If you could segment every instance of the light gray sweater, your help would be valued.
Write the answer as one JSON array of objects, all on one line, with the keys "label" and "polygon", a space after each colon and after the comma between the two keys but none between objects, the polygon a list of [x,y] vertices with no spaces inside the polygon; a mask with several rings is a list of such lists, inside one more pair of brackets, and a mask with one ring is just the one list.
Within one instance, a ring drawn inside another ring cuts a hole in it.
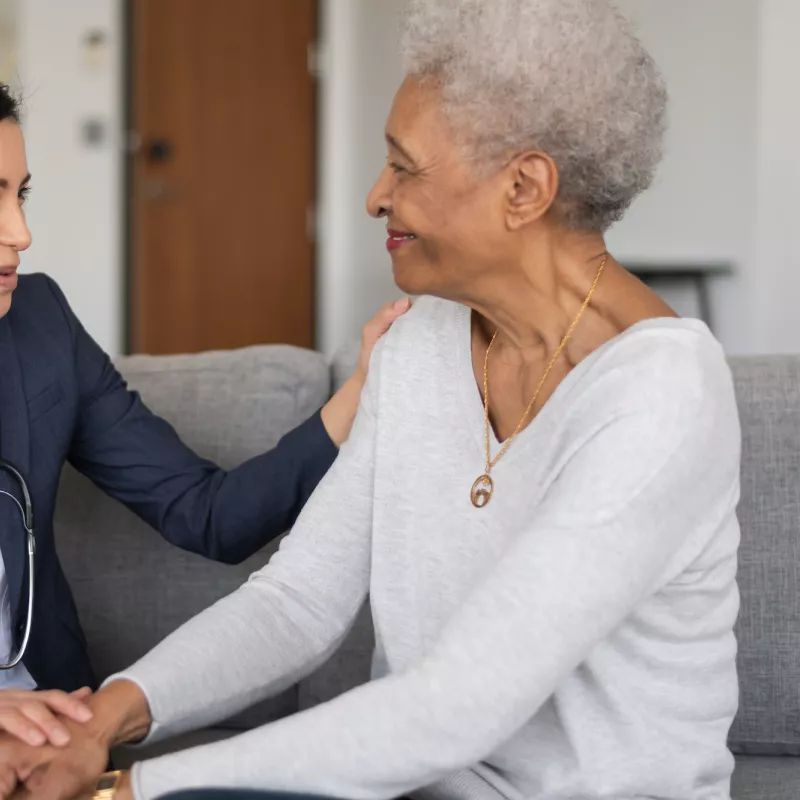
[{"label": "light gray sweater", "polygon": [[171,790],[200,786],[264,788],[368,800],[413,794],[441,798],[724,800],[734,765],[725,740],[738,703],[733,626],[739,605],[735,581],[740,434],[732,383],[722,352],[703,323],[669,319],[645,321],[598,349],[575,368],[494,470],[495,497],[480,511],[470,505],[469,489],[484,467],[482,403],[471,366],[469,309],[439,300],[423,299],[394,327],[377,351],[350,440],[271,563],[235,593],[192,620],[124,674],[145,690],[155,720],[150,740],[212,723],[292,684],[320,664],[342,641],[369,592],[378,640],[375,680],[328,703],[229,740],[142,763],[133,769],[136,799],[149,800]]}]

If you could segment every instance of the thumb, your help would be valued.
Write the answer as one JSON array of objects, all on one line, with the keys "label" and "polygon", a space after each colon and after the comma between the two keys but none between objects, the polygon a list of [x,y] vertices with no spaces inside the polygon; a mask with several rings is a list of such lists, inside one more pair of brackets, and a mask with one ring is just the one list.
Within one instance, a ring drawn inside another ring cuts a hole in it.
[{"label": "thumb", "polygon": [[411,303],[409,298],[404,297],[384,307],[373,320],[374,326],[372,331],[375,336],[379,337],[386,333],[396,320],[410,309]]},{"label": "thumb", "polygon": [[408,311],[411,305],[411,300],[407,297],[403,297],[394,302],[391,307],[396,319],[399,316]]}]

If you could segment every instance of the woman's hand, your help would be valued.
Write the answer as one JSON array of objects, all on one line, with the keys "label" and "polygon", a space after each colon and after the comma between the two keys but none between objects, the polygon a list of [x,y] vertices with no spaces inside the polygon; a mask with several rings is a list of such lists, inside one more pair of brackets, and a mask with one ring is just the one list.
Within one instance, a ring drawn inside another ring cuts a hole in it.
[{"label": "woman's hand", "polygon": [[5,732],[25,743],[34,746],[41,746],[48,743],[59,747],[67,745],[70,739],[68,728],[57,718],[61,716],[79,723],[89,722],[93,714],[84,701],[92,695],[91,689],[85,688],[69,694],[58,691],[32,691],[0,690],[0,732]]},{"label": "woman's hand", "polygon": [[369,367],[371,353],[376,343],[388,330],[395,321],[410,308],[409,298],[403,298],[382,308],[378,314],[365,326],[362,332],[361,348],[358,365],[354,373],[322,410],[322,421],[330,437],[337,447],[342,445],[348,437],[354,420]]},{"label": "woman's hand", "polygon": [[109,751],[106,741],[91,725],[77,724],[69,720],[64,720],[64,724],[70,729],[70,743],[63,747],[44,746],[34,747],[22,743],[15,739],[0,740],[0,800],[32,800],[36,798],[46,798],[50,800],[81,800],[92,797],[98,779],[107,769]]},{"label": "woman's hand", "polygon": [[[128,771],[122,771],[114,800],[134,800],[131,773]],[[3,800],[35,800],[36,796],[26,786],[22,785],[5,798],[0,789],[0,797]],[[91,800],[94,796],[94,789],[77,794],[70,798],[65,798],[65,800]]]},{"label": "woman's hand", "polygon": [[[32,798],[47,798],[51,800],[74,800],[86,793],[91,797],[97,779],[107,768],[109,750],[118,743],[142,740],[150,728],[152,720],[146,697],[137,685],[127,680],[119,680],[109,683],[86,701],[93,713],[92,721],[78,724],[64,717],[61,721],[68,730],[70,740],[68,745],[61,747],[46,746],[34,747],[23,743],[7,734],[0,733],[0,800],[17,800],[17,794],[23,785]],[[23,790],[21,797],[28,798]]]},{"label": "woman's hand", "polygon": [[47,762],[34,769],[24,782],[27,790],[32,798],[46,798],[50,800],[73,800],[92,797],[99,777],[106,771],[109,760],[109,749],[103,738],[91,730],[91,726],[83,726],[79,729],[72,723],[67,722],[72,728],[71,743],[65,748],[53,749],[53,755]]},{"label": "woman's hand", "polygon": [[48,763],[57,752],[63,752],[63,748],[56,748],[51,745],[37,746],[28,745],[7,733],[0,733],[0,800],[16,800],[27,797],[25,782],[37,768]]}]

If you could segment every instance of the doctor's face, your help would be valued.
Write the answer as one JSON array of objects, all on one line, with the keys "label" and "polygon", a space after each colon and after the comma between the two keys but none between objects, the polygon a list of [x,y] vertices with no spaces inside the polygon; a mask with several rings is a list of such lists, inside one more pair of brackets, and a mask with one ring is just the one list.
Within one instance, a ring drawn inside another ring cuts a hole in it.
[{"label": "doctor's face", "polygon": [[13,293],[17,286],[17,272],[20,262],[20,253],[31,245],[31,237],[24,214],[24,204],[29,188],[30,177],[28,170],[23,136],[19,125],[11,119],[0,121],[0,319],[9,312]]}]

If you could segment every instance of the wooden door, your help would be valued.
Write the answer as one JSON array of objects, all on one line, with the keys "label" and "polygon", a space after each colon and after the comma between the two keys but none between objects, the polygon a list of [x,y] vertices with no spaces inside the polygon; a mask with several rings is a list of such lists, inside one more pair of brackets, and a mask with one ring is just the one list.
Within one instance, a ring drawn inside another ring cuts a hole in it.
[{"label": "wooden door", "polygon": [[259,343],[286,343],[310,348],[314,342],[313,242],[309,233],[315,186],[315,81],[309,70],[309,53],[316,37],[316,0],[131,0],[131,125],[136,146],[131,160],[129,350],[158,354],[234,348]]}]

